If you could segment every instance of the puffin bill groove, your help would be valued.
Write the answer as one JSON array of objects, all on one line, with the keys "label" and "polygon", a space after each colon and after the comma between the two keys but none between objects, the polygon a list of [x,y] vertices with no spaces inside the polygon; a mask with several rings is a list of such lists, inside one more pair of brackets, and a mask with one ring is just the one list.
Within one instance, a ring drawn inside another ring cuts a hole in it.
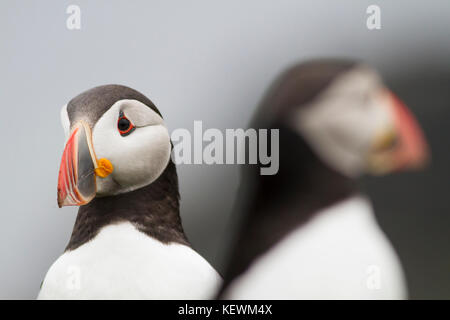
[{"label": "puffin bill groove", "polygon": [[95,171],[96,167],[95,155],[93,156],[90,130],[88,126],[81,121],[73,130],[67,142],[62,156],[58,180],[58,206],[74,206],[86,204],[95,197],[96,187]]}]

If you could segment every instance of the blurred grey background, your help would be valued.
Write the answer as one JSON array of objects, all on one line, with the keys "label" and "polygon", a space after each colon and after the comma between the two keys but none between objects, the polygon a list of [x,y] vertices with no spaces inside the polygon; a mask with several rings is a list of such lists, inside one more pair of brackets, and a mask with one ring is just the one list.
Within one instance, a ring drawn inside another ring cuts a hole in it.
[{"label": "blurred grey background", "polygon": [[[373,200],[379,222],[397,249],[406,272],[411,298],[450,298],[450,222],[449,169],[450,157],[448,124],[450,117],[450,5],[449,0],[421,1],[402,0],[252,1],[99,1],[9,1],[0,1],[0,91],[2,119],[0,170],[1,175],[0,192],[0,299],[36,298],[41,281],[52,262],[62,253],[70,236],[77,208],[58,209],[56,202],[57,173],[64,140],[59,118],[60,107],[82,91],[101,84],[116,83],[131,86],[148,96],[162,112],[170,129],[181,128],[193,129],[193,120],[203,120],[203,127],[230,128],[246,127],[254,110],[270,82],[288,65],[312,57],[342,56],[363,59],[379,69],[392,89],[409,105],[423,126],[433,153],[433,164],[422,173],[400,174],[380,179],[366,178],[361,185]],[[183,224],[195,248],[221,271],[223,267],[222,249],[228,238],[227,226],[239,181],[239,165],[183,165],[178,167],[181,187]],[[366,9],[372,3],[381,7],[381,30],[366,29]],[[81,30],[68,30],[66,9],[71,3],[81,7]]]}]

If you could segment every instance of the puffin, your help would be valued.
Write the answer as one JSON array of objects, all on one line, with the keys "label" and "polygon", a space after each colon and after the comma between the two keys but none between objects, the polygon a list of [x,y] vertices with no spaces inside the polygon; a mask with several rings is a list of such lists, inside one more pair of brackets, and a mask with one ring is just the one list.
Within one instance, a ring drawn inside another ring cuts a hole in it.
[{"label": "puffin", "polygon": [[68,206],[80,206],[70,239],[64,252],[50,267],[41,285],[38,299],[207,299],[213,297],[221,283],[221,277],[211,265],[192,248],[183,230],[180,216],[178,179],[175,165],[170,158],[172,146],[168,130],[160,112],[148,98],[134,89],[120,85],[104,85],[85,91],[68,102],[61,110],[61,121],[66,137],[65,147],[62,155],[58,178],[57,199],[59,207]]},{"label": "puffin", "polygon": [[409,169],[421,169],[429,160],[429,150],[423,133],[413,115],[396,95],[384,85],[380,75],[371,66],[359,61],[332,58],[311,60],[293,66],[280,75],[269,89],[254,117],[252,127],[279,131],[279,172],[274,175],[260,175],[259,168],[265,164],[244,166],[236,211],[239,226],[232,243],[224,276],[224,282],[218,297],[225,299],[407,299],[407,287],[400,260],[389,240],[378,224],[369,197],[359,190],[358,178],[364,175],[383,175]]}]

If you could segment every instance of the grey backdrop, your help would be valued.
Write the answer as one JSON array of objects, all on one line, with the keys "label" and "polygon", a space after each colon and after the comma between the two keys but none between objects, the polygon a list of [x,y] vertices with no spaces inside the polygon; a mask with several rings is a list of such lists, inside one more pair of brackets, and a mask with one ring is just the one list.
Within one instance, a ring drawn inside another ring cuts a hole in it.
[{"label": "grey backdrop", "polygon": [[[0,67],[1,129],[0,294],[0,298],[34,298],[47,269],[63,250],[69,238],[77,210],[73,208],[58,209],[56,203],[56,187],[58,168],[64,139],[59,120],[60,107],[78,93],[99,84],[116,83],[128,85],[144,93],[159,107],[171,129],[181,127],[191,129],[195,120],[203,120],[204,127],[230,128],[245,127],[264,91],[275,76],[290,63],[318,56],[341,56],[362,58],[379,69],[392,87],[410,106],[423,125],[433,150],[433,165],[422,173],[397,175],[379,179],[366,178],[362,185],[373,199],[379,221],[397,249],[404,264],[412,298],[450,298],[450,226],[448,193],[449,175],[448,121],[450,114],[450,1],[380,1],[316,1],[98,1],[9,1],[0,1]],[[227,226],[239,180],[239,167],[230,165],[201,166],[185,165],[178,167],[181,187],[183,224],[194,247],[219,269],[224,267],[221,252],[228,235]],[[366,28],[366,7],[374,3],[381,6],[382,30],[370,31]],[[66,28],[66,8],[71,3],[81,7],[81,30],[71,31]]]}]

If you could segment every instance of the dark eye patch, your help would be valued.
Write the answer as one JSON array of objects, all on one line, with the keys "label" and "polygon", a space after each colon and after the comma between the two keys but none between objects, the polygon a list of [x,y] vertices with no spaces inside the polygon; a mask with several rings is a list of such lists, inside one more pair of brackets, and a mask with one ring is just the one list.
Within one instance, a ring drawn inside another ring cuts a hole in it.
[{"label": "dark eye patch", "polygon": [[119,115],[119,120],[118,118],[117,126],[118,130],[121,135],[122,136],[126,136],[128,135],[135,130],[135,127],[131,122],[124,114],[122,111],[121,111]]}]

